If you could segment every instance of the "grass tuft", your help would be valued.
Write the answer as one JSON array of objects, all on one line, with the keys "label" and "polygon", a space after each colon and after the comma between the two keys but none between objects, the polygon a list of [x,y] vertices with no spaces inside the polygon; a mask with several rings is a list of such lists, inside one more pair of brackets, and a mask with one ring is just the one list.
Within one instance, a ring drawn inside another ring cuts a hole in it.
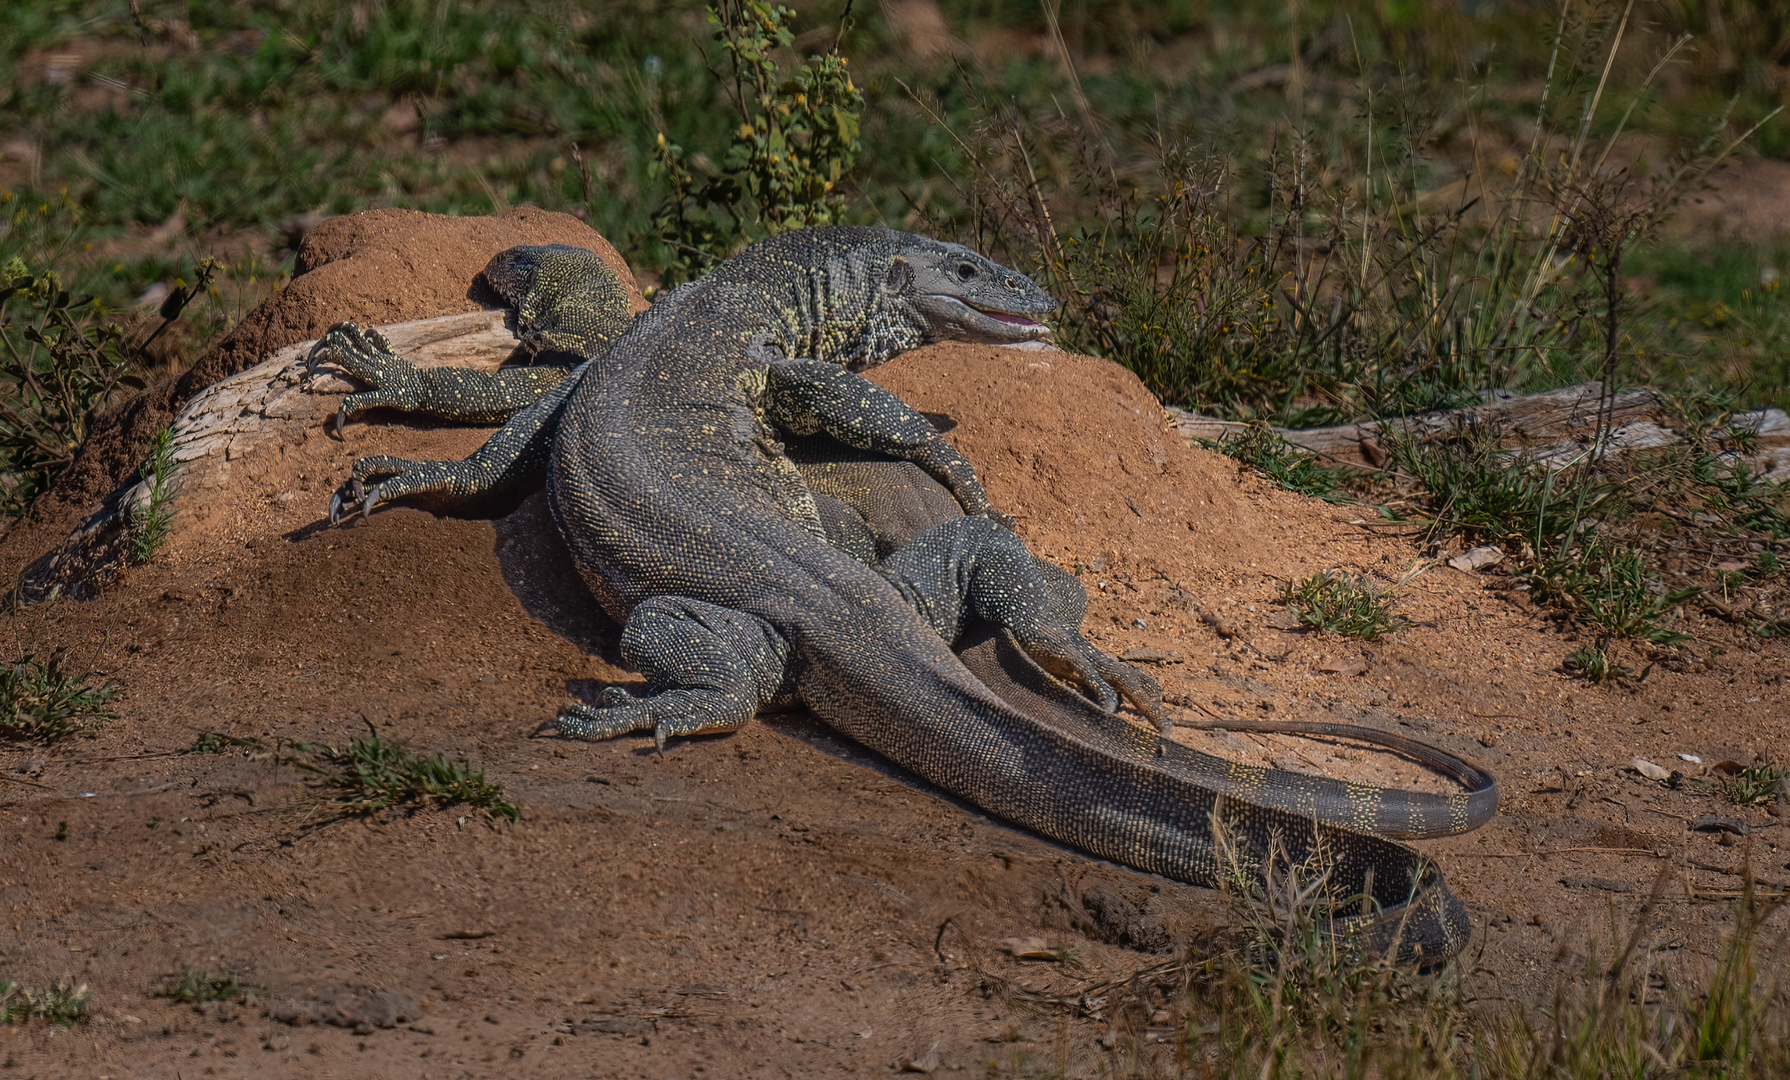
[{"label": "grass tuft", "polygon": [[1597,684],[1626,679],[1631,671],[1620,663],[1608,638],[1600,636],[1593,642],[1577,649],[1565,659],[1566,667],[1588,681]]},{"label": "grass tuft", "polygon": [[177,977],[169,976],[155,992],[156,995],[184,1003],[197,1003],[217,1001],[233,1001],[264,993],[261,988],[243,984],[235,975],[215,975],[199,970],[189,970]]},{"label": "grass tuft", "polygon": [[199,734],[187,752],[197,754],[219,754],[237,750],[249,753],[265,749],[264,744],[258,739],[233,736],[214,730],[209,729]]},{"label": "grass tuft", "polygon": [[75,985],[66,981],[40,990],[24,986],[9,980],[0,980],[0,1022],[16,1024],[35,1019],[66,1027],[85,1020],[93,995],[87,984]]},{"label": "grass tuft", "polygon": [[147,499],[132,512],[130,533],[131,561],[139,565],[147,563],[163,545],[171,533],[174,514],[172,503],[177,490],[174,475],[172,428],[162,428],[153,439],[148,457],[140,467],[138,475],[147,488]]},{"label": "grass tuft", "polygon": [[88,674],[74,675],[63,669],[60,657],[54,654],[45,666],[28,657],[9,665],[0,665],[0,738],[52,741],[101,726],[113,717],[107,705],[120,691],[111,679],[96,685]]},{"label": "grass tuft", "polygon": [[314,747],[323,759],[343,769],[331,782],[344,792],[340,801],[345,813],[374,815],[405,804],[469,805],[484,810],[491,819],[505,818],[513,823],[521,819],[518,806],[504,798],[502,786],[487,780],[484,773],[438,752],[425,757],[410,751],[403,741],[383,738],[369,721],[369,737],[352,741],[345,749]]},{"label": "grass tuft", "polygon": [[1390,613],[1393,598],[1390,591],[1379,588],[1368,577],[1356,578],[1335,570],[1324,572],[1286,586],[1280,598],[1303,625],[1365,641],[1375,641],[1405,625],[1404,621]]},{"label": "grass tuft", "polygon": [[1347,502],[1350,496],[1339,490],[1345,471],[1319,465],[1315,456],[1292,445],[1265,424],[1257,423],[1238,433],[1226,435],[1208,446],[1256,470],[1286,490],[1331,502]]},{"label": "grass tuft", "polygon": [[1659,646],[1688,640],[1689,635],[1660,625],[1676,606],[1700,593],[1699,587],[1665,591],[1656,580],[1642,552],[1632,547],[1594,539],[1575,557],[1550,564],[1535,576],[1542,596],[1562,602],[1578,620],[1615,637],[1628,638]]},{"label": "grass tuft", "polygon": [[1726,798],[1737,806],[1760,806],[1776,802],[1790,794],[1790,768],[1759,760],[1741,768],[1737,773],[1721,781],[1721,788]]}]

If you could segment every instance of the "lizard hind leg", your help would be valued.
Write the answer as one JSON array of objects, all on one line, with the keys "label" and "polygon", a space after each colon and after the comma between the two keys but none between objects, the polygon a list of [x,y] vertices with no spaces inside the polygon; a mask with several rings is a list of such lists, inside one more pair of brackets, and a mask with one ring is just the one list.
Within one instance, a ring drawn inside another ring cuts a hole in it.
[{"label": "lizard hind leg", "polygon": [[757,617],[689,598],[663,596],[645,600],[630,612],[620,641],[622,658],[646,677],[648,693],[638,696],[614,685],[603,690],[599,705],[570,704],[537,732],[595,740],[608,739],[638,731],[651,731],[660,750],[669,737],[728,732],[745,725],[763,706],[785,697],[790,650],[781,635]]},{"label": "lizard hind leg", "polygon": [[1159,726],[1163,723],[1160,688],[1154,679],[1094,647],[1079,631],[1079,614],[1085,611],[1085,598],[1076,582],[1060,572],[1047,575],[1017,536],[984,517],[961,517],[942,522],[883,560],[878,567],[946,641],[954,643],[971,617],[1006,627],[1033,661],[1052,674],[1083,686],[1108,713],[1117,710],[1121,696]]}]

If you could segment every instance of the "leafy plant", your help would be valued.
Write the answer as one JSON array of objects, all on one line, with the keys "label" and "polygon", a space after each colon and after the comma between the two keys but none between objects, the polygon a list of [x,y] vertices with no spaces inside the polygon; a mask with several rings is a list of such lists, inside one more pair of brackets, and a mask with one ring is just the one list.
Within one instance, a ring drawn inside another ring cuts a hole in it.
[{"label": "leafy plant", "polygon": [[110,679],[95,685],[88,674],[76,675],[64,670],[60,656],[54,654],[45,666],[28,657],[9,665],[0,665],[0,737],[49,741],[101,726],[113,717],[107,705],[120,690]]},{"label": "leafy plant", "polygon": [[[0,516],[18,516],[70,465],[88,436],[94,419],[121,387],[143,384],[133,373],[147,351],[209,287],[221,265],[210,259],[200,260],[193,284],[178,278],[158,309],[160,322],[140,340],[131,339],[116,323],[105,320],[94,296],[74,297],[55,266],[67,260],[67,248],[82,229],[80,214],[63,199],[54,207],[47,201],[34,210],[15,201],[7,191],[0,204],[13,206],[10,232],[25,237],[25,243],[0,234],[0,253],[12,251],[0,265]],[[37,259],[36,270],[24,255]]]},{"label": "leafy plant", "polygon": [[376,814],[406,803],[451,805],[465,804],[485,810],[489,817],[520,821],[519,807],[504,798],[502,786],[488,781],[483,770],[474,770],[462,761],[452,761],[440,752],[424,757],[411,752],[403,741],[385,739],[369,721],[369,737],[353,741],[342,751],[329,747],[300,747],[319,751],[323,759],[343,769],[329,782],[343,792],[340,803],[346,813]]},{"label": "leafy plant", "polygon": [[1389,592],[1378,587],[1367,577],[1357,579],[1337,571],[1326,571],[1285,587],[1280,598],[1303,625],[1366,641],[1373,641],[1402,627],[1403,621],[1389,612],[1393,599]]},{"label": "leafy plant", "polygon": [[[792,9],[763,0],[717,0],[708,7],[709,21],[728,61],[728,75],[717,74],[739,123],[718,167],[702,154],[692,157],[660,131],[653,152],[672,191],[652,217],[657,233],[674,249],[667,282],[691,278],[751,240],[796,228],[840,222],[847,205],[839,184],[856,160],[863,99],[835,42],[826,53],[812,56],[791,74],[784,71],[771,53],[794,42]],[[849,2],[839,30],[842,35],[849,21]]]},{"label": "leafy plant", "polygon": [[95,325],[91,298],[74,299],[53,270],[34,273],[16,256],[0,268],[0,428],[0,503],[11,517],[23,512],[71,462],[87,435],[90,417],[124,381],[130,364],[129,351],[116,324]]}]

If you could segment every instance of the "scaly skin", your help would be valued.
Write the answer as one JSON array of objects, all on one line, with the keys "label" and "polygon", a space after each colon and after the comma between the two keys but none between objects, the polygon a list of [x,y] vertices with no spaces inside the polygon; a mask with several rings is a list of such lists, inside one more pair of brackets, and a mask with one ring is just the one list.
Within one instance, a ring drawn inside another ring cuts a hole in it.
[{"label": "scaly skin", "polygon": [[[1233,871],[1256,877],[1271,857],[1298,863],[1320,848],[1332,862],[1331,896],[1378,913],[1337,920],[1370,947],[1438,961],[1465,943],[1466,915],[1426,858],[1400,844],[1338,824],[1409,836],[1459,831],[1488,817],[1497,796],[1489,777],[1444,754],[1474,791],[1445,800],[1237,766],[1195,753],[1107,716],[1121,694],[1148,715],[1156,712],[1153,682],[1095,651],[1063,617],[1052,584],[1011,534],[979,516],[989,509],[973,472],[908,408],[854,373],[926,340],[1028,341],[1045,333],[1031,318],[1052,306],[1030,281],[957,247],[875,230],[825,229],[769,240],[662,301],[542,399],[515,415],[513,444],[551,443],[547,489],[557,524],[598,596],[625,624],[622,653],[648,676],[643,698],[611,687],[598,706],[570,706],[552,727],[563,734],[603,738],[645,729],[659,738],[737,728],[763,707],[795,697],[842,732],[996,814],[1106,857],[1208,886]],[[853,541],[840,536],[840,521],[877,519],[803,481],[779,439],[812,432],[903,463],[950,491],[961,517],[923,509],[906,541],[879,544],[875,526]],[[1001,649],[1016,639],[1028,656],[1081,682],[1102,703],[1100,711]],[[526,248],[505,254],[534,281],[560,274],[554,258]],[[363,511],[398,494],[406,469],[365,494]],[[1213,822],[1232,840],[1232,855],[1220,857]],[[361,502],[359,462],[347,492]],[[969,668],[947,646],[961,638]]]}]

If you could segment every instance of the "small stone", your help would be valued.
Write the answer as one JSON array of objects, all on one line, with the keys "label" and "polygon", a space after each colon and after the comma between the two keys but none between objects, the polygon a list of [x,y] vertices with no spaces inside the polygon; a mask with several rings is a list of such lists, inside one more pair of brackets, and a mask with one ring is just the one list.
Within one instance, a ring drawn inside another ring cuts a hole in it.
[{"label": "small stone", "polygon": [[1494,545],[1479,546],[1448,560],[1448,565],[1464,572],[1472,572],[1494,565],[1503,560],[1504,556],[1502,549]]},{"label": "small stone", "polygon": [[1167,664],[1184,662],[1184,656],[1177,652],[1146,647],[1134,647],[1123,650],[1118,656],[1124,662],[1134,663]]}]

